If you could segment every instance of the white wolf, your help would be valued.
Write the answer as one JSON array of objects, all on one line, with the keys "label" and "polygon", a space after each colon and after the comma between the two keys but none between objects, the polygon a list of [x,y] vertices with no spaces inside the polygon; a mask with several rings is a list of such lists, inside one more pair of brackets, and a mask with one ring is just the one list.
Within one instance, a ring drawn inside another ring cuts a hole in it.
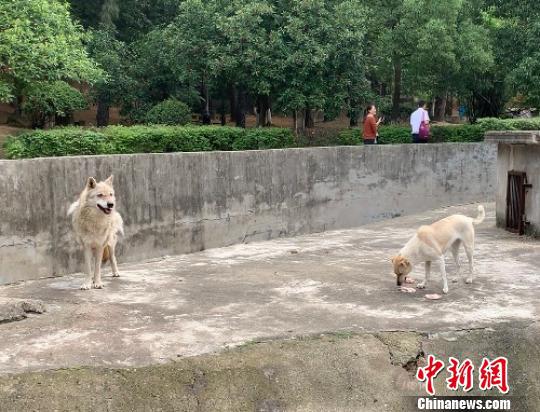
[{"label": "white wolf", "polygon": [[[78,200],[69,206],[68,215],[72,215],[72,223],[77,239],[84,251],[86,278],[80,289],[88,290],[92,287],[99,289],[104,287],[101,279],[101,264],[106,262],[110,257],[113,277],[118,277],[119,275],[115,253],[115,249],[118,239],[118,233],[123,234],[123,223],[121,215],[114,209],[116,201],[113,186],[113,177],[112,175],[104,181],[97,183],[93,177],[88,178],[87,183]],[[92,261],[94,266],[92,271]]]}]

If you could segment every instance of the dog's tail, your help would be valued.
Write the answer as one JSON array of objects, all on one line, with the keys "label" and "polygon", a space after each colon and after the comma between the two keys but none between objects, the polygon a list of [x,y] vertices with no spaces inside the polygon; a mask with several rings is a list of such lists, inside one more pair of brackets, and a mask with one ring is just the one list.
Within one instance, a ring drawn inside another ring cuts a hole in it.
[{"label": "dog's tail", "polygon": [[483,222],[485,218],[485,210],[483,206],[484,205],[479,205],[478,208],[478,214],[476,218],[472,220],[473,225],[477,225]]},{"label": "dog's tail", "polygon": [[76,201],[70,205],[69,210],[68,208],[67,216],[70,216],[79,206],[79,202],[78,200]]},{"label": "dog's tail", "polygon": [[110,246],[108,245],[106,245],[103,251],[102,259],[102,263],[106,263],[110,258],[111,253]]}]

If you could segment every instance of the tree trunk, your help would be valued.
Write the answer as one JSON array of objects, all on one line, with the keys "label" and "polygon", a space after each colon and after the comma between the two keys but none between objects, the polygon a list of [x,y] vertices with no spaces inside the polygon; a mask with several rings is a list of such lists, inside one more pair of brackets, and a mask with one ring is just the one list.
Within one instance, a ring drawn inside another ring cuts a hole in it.
[{"label": "tree trunk", "polygon": [[260,108],[259,102],[257,99],[257,104],[254,108],[254,112],[256,119],[256,127],[262,127],[261,123]]},{"label": "tree trunk", "polygon": [[98,127],[101,127],[108,126],[109,122],[109,114],[110,104],[108,99],[104,99],[100,97],[98,97],[97,104],[96,123]]},{"label": "tree trunk", "polygon": [[349,120],[350,118],[349,125],[351,127],[357,127],[358,125],[358,114],[356,111],[349,113]]},{"label": "tree trunk", "polygon": [[223,98],[221,99],[220,108],[220,122],[222,126],[226,126],[226,108],[225,99]]},{"label": "tree trunk", "polygon": [[270,102],[270,96],[259,96],[257,99],[257,105],[256,109],[257,119],[257,127],[266,127],[271,126]]},{"label": "tree trunk", "polygon": [[203,101],[201,107],[201,116],[202,124],[207,125],[211,124],[211,117],[209,107],[209,97],[208,86],[205,81],[206,80],[202,79],[201,84],[201,95],[203,99]]},{"label": "tree trunk", "polygon": [[433,109],[434,115],[433,113],[434,120],[439,121],[445,121],[446,105],[447,99],[446,94],[443,96],[436,96],[434,100],[434,111]]},{"label": "tree trunk", "polygon": [[236,120],[237,104],[237,91],[235,86],[230,86],[229,89],[229,102],[231,118],[231,122],[235,122]]},{"label": "tree trunk", "polygon": [[446,115],[447,99],[447,95],[445,94],[442,98],[440,110],[440,113],[441,121],[446,121]]},{"label": "tree trunk", "polygon": [[402,69],[400,56],[394,55],[393,60],[394,79],[392,99],[392,115],[391,113],[392,120],[397,121],[400,117],[400,111],[401,91]]},{"label": "tree trunk", "polygon": [[237,98],[235,118],[236,126],[244,128],[246,127],[246,93],[240,85],[237,89]]},{"label": "tree trunk", "polygon": [[313,129],[314,127],[314,120],[312,111],[309,107],[305,107],[307,108],[304,111],[304,127],[307,129]]}]

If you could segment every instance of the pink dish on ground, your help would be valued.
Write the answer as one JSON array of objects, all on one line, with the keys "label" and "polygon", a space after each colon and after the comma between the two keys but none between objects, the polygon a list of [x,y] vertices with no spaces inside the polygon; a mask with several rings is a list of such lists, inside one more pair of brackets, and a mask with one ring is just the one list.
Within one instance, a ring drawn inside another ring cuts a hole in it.
[{"label": "pink dish on ground", "polygon": [[433,300],[437,300],[441,299],[442,296],[438,294],[427,294],[424,296],[426,299]]}]

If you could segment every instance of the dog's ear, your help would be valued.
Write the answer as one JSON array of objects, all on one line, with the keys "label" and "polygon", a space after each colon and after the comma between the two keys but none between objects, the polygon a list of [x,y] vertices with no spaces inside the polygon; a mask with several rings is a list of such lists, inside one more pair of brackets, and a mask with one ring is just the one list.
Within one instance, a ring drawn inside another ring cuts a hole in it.
[{"label": "dog's ear", "polygon": [[113,185],[113,175],[110,175],[105,181],[105,183],[111,186]]},{"label": "dog's ear", "polygon": [[394,256],[390,258],[390,261],[393,263],[391,264],[395,264],[395,262],[397,258],[397,256]]},{"label": "dog's ear", "polygon": [[403,258],[400,263],[400,266],[403,266],[403,268],[406,268],[410,266],[410,262],[407,260],[409,259]]},{"label": "dog's ear", "polygon": [[96,180],[92,177],[89,177],[87,181],[87,186],[90,190],[91,189],[95,188],[97,184]]}]

